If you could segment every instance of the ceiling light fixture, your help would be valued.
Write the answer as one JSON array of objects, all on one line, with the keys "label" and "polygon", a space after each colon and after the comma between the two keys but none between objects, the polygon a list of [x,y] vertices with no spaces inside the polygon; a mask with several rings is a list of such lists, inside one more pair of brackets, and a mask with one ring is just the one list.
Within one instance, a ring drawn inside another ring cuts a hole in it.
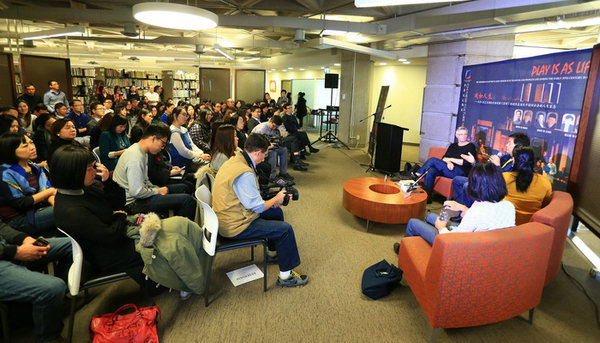
[{"label": "ceiling light fixture", "polygon": [[259,58],[247,58],[245,59],[241,59],[238,61],[243,62],[250,62],[259,60]]},{"label": "ceiling light fixture", "polygon": [[344,36],[348,35],[348,33],[347,31],[337,30],[326,29],[321,32],[321,35],[338,36]]},{"label": "ceiling light fixture", "polygon": [[334,63],[334,66],[341,66],[341,64],[339,63]]},{"label": "ceiling light fixture", "polygon": [[144,23],[155,26],[173,29],[186,30],[202,30],[214,28],[218,25],[218,17],[215,13],[196,7],[171,3],[149,2],[137,4],[133,6],[133,15],[135,19]]},{"label": "ceiling light fixture", "polygon": [[23,33],[20,35],[21,39],[26,40],[42,39],[55,37],[59,37],[73,35],[81,34],[85,33],[85,27],[78,25],[76,26],[71,26],[63,28],[54,29],[38,31],[35,32]]},{"label": "ceiling light fixture", "polygon": [[182,54],[174,53],[164,54],[160,52],[150,52],[135,51],[131,52],[123,52],[122,55],[124,57],[133,57],[156,58],[165,58],[182,59],[186,59],[193,60],[197,59],[197,56],[190,54]]},{"label": "ceiling light fixture", "polygon": [[401,63],[406,64],[411,64],[411,62],[409,61],[404,61]]},{"label": "ceiling light fixture", "polygon": [[403,58],[399,58],[398,61],[403,62],[407,61],[407,59]]},{"label": "ceiling light fixture", "polygon": [[214,46],[214,50],[218,52],[226,58],[230,60],[234,60],[234,58],[228,54],[223,50],[221,49],[223,48],[216,44]]},{"label": "ceiling light fixture", "polygon": [[424,4],[433,3],[452,2],[456,2],[467,1],[465,0],[355,0],[354,2],[355,6],[359,8],[370,7],[398,6],[407,5]]}]

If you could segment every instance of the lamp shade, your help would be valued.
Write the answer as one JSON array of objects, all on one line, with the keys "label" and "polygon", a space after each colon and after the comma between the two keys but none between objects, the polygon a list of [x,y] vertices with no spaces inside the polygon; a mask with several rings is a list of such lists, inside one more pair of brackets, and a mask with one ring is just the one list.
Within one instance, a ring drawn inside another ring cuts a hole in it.
[{"label": "lamp shade", "polygon": [[153,26],[183,30],[202,30],[216,27],[218,23],[218,17],[215,13],[196,7],[178,4],[155,2],[147,2],[137,4],[133,6],[133,15],[136,20]]}]

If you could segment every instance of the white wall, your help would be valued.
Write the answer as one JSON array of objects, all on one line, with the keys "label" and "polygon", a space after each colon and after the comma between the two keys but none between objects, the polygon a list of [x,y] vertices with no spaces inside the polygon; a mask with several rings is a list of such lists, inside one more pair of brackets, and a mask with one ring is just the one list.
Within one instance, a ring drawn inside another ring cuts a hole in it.
[{"label": "white wall", "polygon": [[[383,122],[396,125],[410,129],[404,133],[404,143],[420,143],[420,133],[423,92],[426,84],[426,66],[413,66],[409,65],[395,66],[379,66],[375,65],[373,72],[371,86],[370,113],[375,113],[380,91],[382,86],[386,85],[390,86],[385,106],[392,105],[392,107],[384,111],[383,116]],[[367,130],[372,127],[372,118]]]}]

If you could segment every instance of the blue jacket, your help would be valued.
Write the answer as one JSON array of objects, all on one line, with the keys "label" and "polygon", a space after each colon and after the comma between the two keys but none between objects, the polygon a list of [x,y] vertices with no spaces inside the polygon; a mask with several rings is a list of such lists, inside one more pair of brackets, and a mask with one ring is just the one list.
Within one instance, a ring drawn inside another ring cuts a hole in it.
[{"label": "blue jacket", "polygon": [[109,131],[105,131],[100,134],[99,143],[100,155],[101,163],[105,165],[109,171],[114,170],[117,164],[119,157],[111,158],[107,155],[111,152],[119,151],[127,148],[131,145],[129,141],[125,132],[120,137],[114,134]]},{"label": "blue jacket", "polygon": [[[21,166],[17,165],[4,164],[0,165],[0,175],[1,179],[0,186],[0,203],[5,204],[9,201],[19,198],[28,197],[47,189],[51,187],[48,177],[44,169],[31,162],[28,164],[31,168],[38,176],[39,189],[35,189],[30,186],[26,176],[26,172]],[[33,205],[33,198],[31,198],[31,205],[26,214],[30,220],[32,223],[35,209]]]}]

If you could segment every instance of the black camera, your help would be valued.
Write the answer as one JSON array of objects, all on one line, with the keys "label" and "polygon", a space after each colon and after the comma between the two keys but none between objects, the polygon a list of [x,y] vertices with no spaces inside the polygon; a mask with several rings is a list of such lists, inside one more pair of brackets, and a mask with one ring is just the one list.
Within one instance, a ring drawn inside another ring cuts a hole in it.
[{"label": "black camera", "polygon": [[268,136],[268,139],[270,143],[276,146],[279,146],[281,143],[281,136],[277,135],[272,135],[274,136]]},{"label": "black camera", "polygon": [[289,202],[290,198],[289,195],[291,195],[291,199],[296,202],[299,198],[299,194],[297,189],[292,186],[286,186],[285,189],[285,195],[286,195],[282,204],[283,206],[287,206]]}]

